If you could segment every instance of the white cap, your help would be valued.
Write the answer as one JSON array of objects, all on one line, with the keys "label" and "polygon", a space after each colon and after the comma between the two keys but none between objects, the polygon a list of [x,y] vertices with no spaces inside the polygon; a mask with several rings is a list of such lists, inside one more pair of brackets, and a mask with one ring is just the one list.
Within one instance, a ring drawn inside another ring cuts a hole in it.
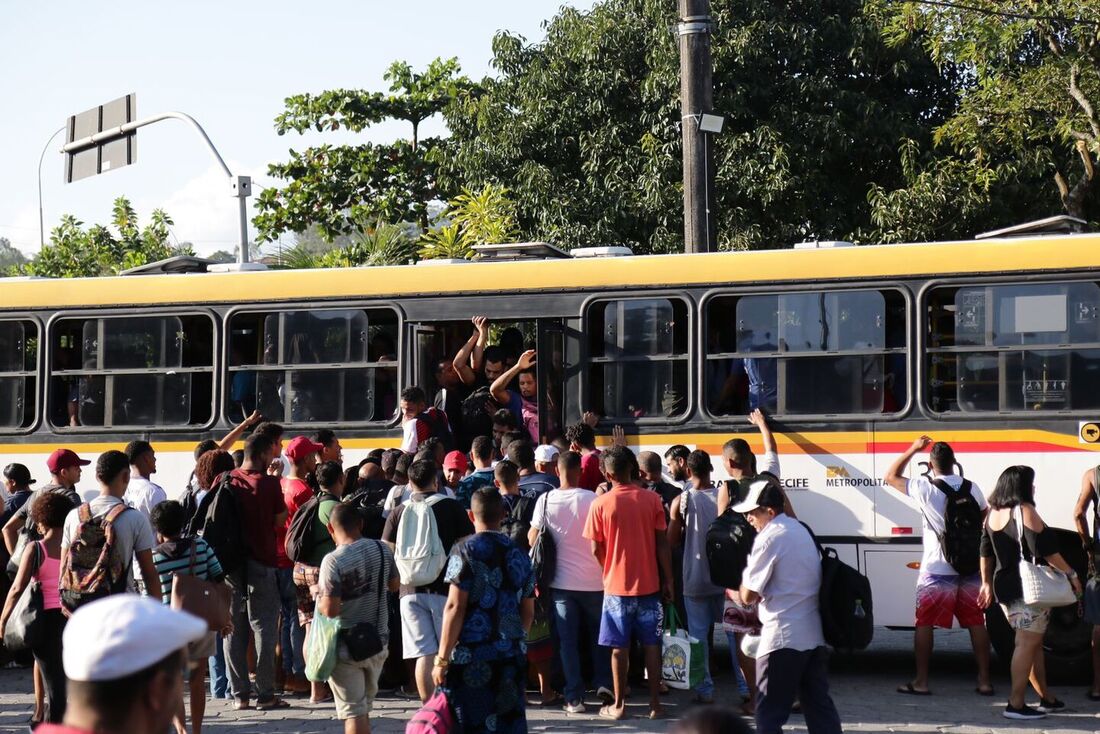
[{"label": "white cap", "polygon": [[781,510],[784,504],[782,491],[773,482],[766,480],[758,480],[751,484],[744,500],[732,508],[735,513],[744,514],[752,511],[762,506]]},{"label": "white cap", "polygon": [[536,462],[545,463],[549,463],[555,461],[559,455],[559,449],[552,445],[547,445],[539,445],[535,450],[534,454]]},{"label": "white cap", "polygon": [[63,666],[67,677],[73,681],[94,682],[110,681],[131,675],[149,667],[207,633],[206,621],[188,613],[174,610],[151,599],[133,594],[117,594],[91,603],[78,609],[67,623],[63,635]]}]

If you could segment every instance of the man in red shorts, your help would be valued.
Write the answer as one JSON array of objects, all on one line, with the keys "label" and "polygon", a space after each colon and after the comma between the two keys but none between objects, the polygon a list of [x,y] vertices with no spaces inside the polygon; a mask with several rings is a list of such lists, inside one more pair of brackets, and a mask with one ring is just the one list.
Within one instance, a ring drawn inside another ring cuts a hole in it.
[{"label": "man in red shorts", "polygon": [[[970,502],[969,493],[977,507],[972,511],[983,520],[988,510],[986,499],[977,485],[955,473],[956,461],[951,445],[922,436],[890,466],[885,477],[886,484],[909,497],[921,512],[923,520],[923,554],[916,592],[916,629],[914,643],[917,673],[911,682],[898,687],[898,693],[922,696],[930,695],[928,681],[934,627],[950,629],[955,619],[969,631],[978,669],[976,693],[985,696],[994,695],[990,680],[990,639],[984,623],[984,611],[977,601],[981,583],[979,572],[969,573],[969,566],[956,557],[953,564],[949,559],[955,556],[955,548],[969,546],[970,538],[958,538],[960,524],[953,525],[946,520],[948,502]],[[913,457],[930,447],[931,477],[919,476],[909,480],[903,474]],[[973,531],[980,538],[981,525],[979,521]]]}]

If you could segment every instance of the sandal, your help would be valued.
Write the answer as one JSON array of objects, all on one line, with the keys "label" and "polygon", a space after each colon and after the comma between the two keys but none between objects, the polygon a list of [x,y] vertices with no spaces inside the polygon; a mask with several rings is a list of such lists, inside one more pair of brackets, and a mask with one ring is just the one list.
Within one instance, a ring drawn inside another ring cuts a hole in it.
[{"label": "sandal", "polygon": [[251,710],[253,707],[247,699],[239,699],[234,701],[233,705],[233,709],[238,711],[245,710]]},{"label": "sandal", "polygon": [[290,703],[278,697],[273,697],[272,699],[264,701],[257,701],[256,708],[261,711],[265,711],[277,709],[283,709],[291,707]]},{"label": "sandal", "polygon": [[[932,695],[931,690],[924,690],[924,691],[916,689],[911,682],[909,682],[902,686],[898,686],[896,690],[898,693],[917,696],[928,696]],[[988,694],[992,696],[992,693]]]},{"label": "sandal", "polygon": [[625,709],[619,714],[617,716],[612,705],[607,705],[600,708],[598,715],[603,718],[614,720],[621,720],[626,717]]}]

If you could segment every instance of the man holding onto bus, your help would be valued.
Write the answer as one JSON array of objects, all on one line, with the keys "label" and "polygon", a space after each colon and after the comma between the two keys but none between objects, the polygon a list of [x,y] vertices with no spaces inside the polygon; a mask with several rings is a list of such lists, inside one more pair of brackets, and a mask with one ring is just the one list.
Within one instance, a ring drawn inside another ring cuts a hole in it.
[{"label": "man holding onto bus", "polygon": [[[958,532],[946,517],[949,498],[958,493],[970,492],[983,520],[989,506],[978,486],[955,473],[955,456],[951,446],[922,435],[890,466],[884,479],[887,485],[912,499],[921,513],[923,553],[916,591],[916,630],[914,640],[916,674],[913,680],[897,688],[898,693],[921,696],[931,695],[928,684],[930,661],[933,649],[935,627],[950,629],[955,618],[969,632],[978,668],[977,693],[983,696],[994,695],[990,679],[990,639],[984,623],[984,611],[978,600],[981,583],[980,573],[963,566],[962,572],[949,562],[945,547],[949,534]],[[931,478],[923,476],[907,479],[903,473],[914,456],[930,447]],[[974,540],[980,541],[981,525],[979,521]]]}]

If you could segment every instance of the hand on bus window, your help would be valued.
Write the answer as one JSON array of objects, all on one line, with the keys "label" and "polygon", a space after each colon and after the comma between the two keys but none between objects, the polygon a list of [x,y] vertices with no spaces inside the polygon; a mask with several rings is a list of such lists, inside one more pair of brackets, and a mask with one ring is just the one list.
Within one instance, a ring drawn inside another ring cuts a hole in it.
[{"label": "hand on bus window", "polygon": [[933,444],[933,439],[925,434],[915,439],[912,445],[912,450],[915,452],[921,452],[926,450]]},{"label": "hand on bus window", "polygon": [[758,428],[767,424],[767,420],[766,416],[762,410],[756,407],[749,415],[748,418],[749,422]]},{"label": "hand on bus window", "polygon": [[599,419],[599,415],[592,411],[585,411],[582,416],[582,421],[593,429],[598,425]]},{"label": "hand on bus window", "polygon": [[536,364],[537,358],[536,350],[527,350],[522,353],[517,361],[517,365],[520,369],[525,370],[532,368]]},{"label": "hand on bus window", "polygon": [[478,335],[488,336],[489,325],[489,321],[487,317],[482,315],[472,317],[471,321]]},{"label": "hand on bus window", "polygon": [[625,431],[621,425],[615,425],[612,430],[612,445],[624,447],[628,444],[626,442]]},{"label": "hand on bus window", "polygon": [[264,421],[264,417],[259,410],[253,410],[250,415],[246,418],[245,423],[249,426],[255,426]]}]

